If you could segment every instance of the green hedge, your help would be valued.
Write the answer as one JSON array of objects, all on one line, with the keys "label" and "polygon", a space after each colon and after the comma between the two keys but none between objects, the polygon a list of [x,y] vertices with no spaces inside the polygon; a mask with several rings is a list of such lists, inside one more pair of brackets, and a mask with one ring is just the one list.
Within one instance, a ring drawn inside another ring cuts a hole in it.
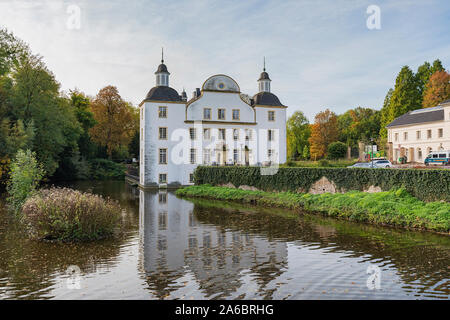
[{"label": "green hedge", "polygon": [[222,185],[230,183],[237,187],[244,185],[251,186],[266,191],[287,191],[296,192],[309,190],[312,184],[324,176],[335,184],[340,191],[357,190],[361,191],[371,186],[378,186],[384,191],[388,191],[394,188],[404,188],[412,195],[424,201],[445,201],[450,202],[450,170],[428,169],[423,170],[413,169],[375,169],[353,168],[279,168],[275,175],[261,175],[261,167],[209,167],[199,166],[194,173],[195,184],[199,185],[203,184]]}]

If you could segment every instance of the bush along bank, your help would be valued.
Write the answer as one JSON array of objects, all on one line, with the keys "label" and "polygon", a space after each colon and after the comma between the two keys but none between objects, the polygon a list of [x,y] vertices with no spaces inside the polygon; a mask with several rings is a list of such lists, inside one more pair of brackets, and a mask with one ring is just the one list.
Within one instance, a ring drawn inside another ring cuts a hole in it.
[{"label": "bush along bank", "polygon": [[212,199],[236,201],[251,204],[292,209],[299,209],[326,214],[328,216],[346,219],[353,221],[435,231],[449,234],[450,226],[450,204],[443,202],[432,202],[426,203],[412,196],[404,189],[400,189],[376,193],[369,193],[357,191],[352,191],[345,193],[302,194],[289,192],[276,192],[254,191],[223,187],[216,187],[209,185],[200,185],[198,186],[190,186],[176,191],[177,196],[198,197]]},{"label": "bush along bank", "polygon": [[219,186],[231,184],[236,187],[249,186],[265,191],[288,191],[296,193],[307,193],[312,185],[324,177],[333,184],[338,192],[346,192],[352,190],[364,191],[373,186],[383,191],[402,188],[415,197],[424,201],[442,201],[450,202],[450,170],[441,169],[431,170],[405,169],[375,169],[353,168],[279,168],[275,175],[261,175],[261,167],[208,167],[200,166],[194,172],[195,185],[208,184]]}]

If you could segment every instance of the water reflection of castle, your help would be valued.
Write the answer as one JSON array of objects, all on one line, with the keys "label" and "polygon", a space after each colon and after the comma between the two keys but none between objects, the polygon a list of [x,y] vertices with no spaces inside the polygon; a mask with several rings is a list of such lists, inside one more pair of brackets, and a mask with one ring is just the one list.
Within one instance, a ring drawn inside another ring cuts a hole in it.
[{"label": "water reflection of castle", "polygon": [[218,225],[198,220],[194,213],[194,204],[188,201],[180,199],[171,193],[161,192],[157,193],[140,191],[139,207],[140,219],[141,265],[145,274],[150,288],[158,296],[162,297],[179,288],[178,280],[188,273],[193,274],[199,288],[206,297],[227,297],[241,287],[243,283],[243,272],[251,271],[258,290],[263,291],[268,283],[280,275],[287,264],[287,247],[285,242],[270,241],[264,238],[249,234],[242,231],[230,230],[224,225]]}]

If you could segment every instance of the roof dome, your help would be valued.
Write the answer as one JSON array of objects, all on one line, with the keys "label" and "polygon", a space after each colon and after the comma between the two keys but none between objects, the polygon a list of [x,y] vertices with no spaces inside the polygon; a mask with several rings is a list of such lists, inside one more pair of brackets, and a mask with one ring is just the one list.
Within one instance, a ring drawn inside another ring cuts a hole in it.
[{"label": "roof dome", "polygon": [[202,87],[202,90],[207,91],[218,91],[233,92],[240,93],[240,90],[239,86],[236,81],[231,78],[231,77],[224,75],[214,75],[207,79],[204,83]]},{"label": "roof dome", "polygon": [[157,72],[156,70],[155,74],[158,73],[164,73],[162,72],[168,73],[168,71],[167,66],[163,63],[161,63],[158,67]]},{"label": "roof dome", "polygon": [[258,81],[263,80],[271,80],[269,77],[268,73],[264,71],[261,73],[259,80],[258,78]]},{"label": "roof dome", "polygon": [[168,101],[182,101],[181,97],[175,89],[165,86],[156,86],[158,87],[153,87],[148,93],[145,99],[146,100]]},{"label": "roof dome", "polygon": [[277,96],[272,93],[268,92],[259,92],[259,93],[253,96],[254,104],[257,105],[261,105],[280,106],[284,106],[280,101]]}]

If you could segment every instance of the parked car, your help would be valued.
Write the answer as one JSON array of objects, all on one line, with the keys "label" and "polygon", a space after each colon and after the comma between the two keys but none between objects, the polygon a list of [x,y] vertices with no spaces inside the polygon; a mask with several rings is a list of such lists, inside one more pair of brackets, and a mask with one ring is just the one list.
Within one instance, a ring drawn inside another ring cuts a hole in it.
[{"label": "parked car", "polygon": [[348,167],[351,168],[381,168],[374,163],[370,162],[358,162],[360,163],[356,163],[353,165]]},{"label": "parked car", "polygon": [[432,152],[425,158],[424,163],[427,166],[431,164],[438,164],[449,165],[450,163],[450,151],[435,151],[437,152]]},{"label": "parked car", "polygon": [[384,168],[390,168],[392,167],[392,163],[389,160],[385,159],[381,159],[375,160],[374,158],[373,162],[377,167]]}]

